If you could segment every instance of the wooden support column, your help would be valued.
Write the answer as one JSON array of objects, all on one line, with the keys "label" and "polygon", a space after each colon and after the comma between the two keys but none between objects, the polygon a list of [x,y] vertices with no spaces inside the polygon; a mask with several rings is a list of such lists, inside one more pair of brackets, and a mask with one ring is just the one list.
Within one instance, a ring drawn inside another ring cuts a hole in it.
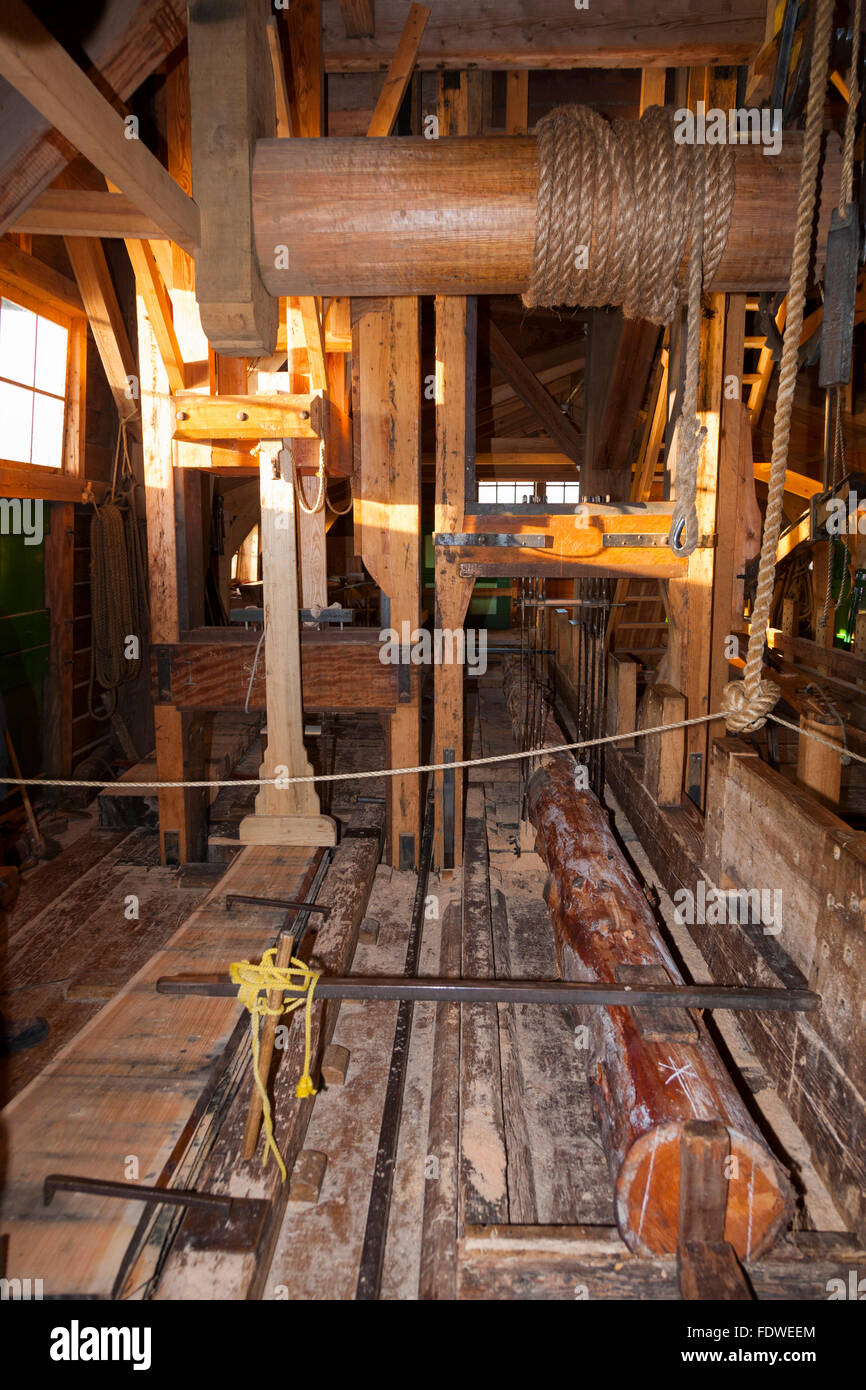
[{"label": "wooden support column", "polygon": [[[688,559],[687,579],[670,581],[670,629],[668,650],[660,666],[660,678],[684,694],[688,719],[710,713],[710,675],[714,641],[712,629],[714,571],[716,550],[711,545],[697,548]],[[701,366],[697,413],[707,433],[699,450],[697,492],[698,533],[701,537],[715,535],[723,379],[725,328],[725,296],[713,294],[709,301],[709,315],[703,319],[701,331]],[[708,725],[698,725],[686,730],[685,790],[698,807],[703,807],[708,743]]]},{"label": "wooden support column", "polygon": [[[267,718],[267,746],[260,774],[267,779],[311,776],[312,772],[303,742],[303,716],[300,670],[296,530],[296,501],[289,456],[285,445],[279,452],[262,444],[259,450]],[[255,813],[240,822],[239,837],[242,843],[316,845],[336,844],[336,822],[320,814],[319,799],[313,782],[263,786],[256,796]]]},{"label": "wooden support column", "polygon": [[710,661],[710,709],[720,709],[724,686],[731,677],[726,652],[726,636],[741,630],[743,613],[743,581],[741,577],[745,563],[745,533],[750,521],[742,508],[745,500],[740,481],[746,451],[751,466],[750,425],[747,409],[742,399],[742,382],[745,322],[745,296],[733,295],[728,298],[725,329],[716,519],[716,540],[712,600],[712,643]]},{"label": "wooden support column", "polygon": [[[420,377],[419,306],[416,298],[402,298],[365,305],[355,323],[353,360],[355,400],[354,427],[359,467],[355,477],[356,548],[387,601],[383,606],[383,627],[393,629],[402,644],[404,632],[415,633],[420,622]],[[415,766],[421,763],[420,722],[420,684],[418,668],[410,666],[407,652],[400,652],[398,705],[387,721],[389,766]],[[391,863],[409,869],[417,865],[420,837],[420,780],[418,775],[387,779],[388,817]]]},{"label": "wooden support column", "polygon": [[[139,293],[137,303],[140,392],[150,591],[151,640],[155,644],[178,642],[181,629],[181,588],[179,579],[176,500],[174,470],[175,450],[168,378],[143,298]],[[168,788],[158,791],[161,862],[180,863],[205,859],[205,796],[203,790]],[[204,765],[202,740],[193,736],[193,717],[168,704],[154,706],[157,779],[163,781],[196,777]]]},{"label": "wooden support column", "polygon": [[[473,298],[436,296],[436,466],[434,539],[435,553],[435,627],[438,632],[462,630],[475,581],[459,575],[457,561],[451,548],[435,546],[435,533],[454,533],[462,527],[465,507],[467,457],[474,452],[474,443],[477,301]],[[433,763],[463,760],[464,672],[461,664],[436,664],[435,673]],[[463,823],[463,773],[459,770],[435,773],[435,812],[434,865],[441,871],[458,867],[462,861]]]}]

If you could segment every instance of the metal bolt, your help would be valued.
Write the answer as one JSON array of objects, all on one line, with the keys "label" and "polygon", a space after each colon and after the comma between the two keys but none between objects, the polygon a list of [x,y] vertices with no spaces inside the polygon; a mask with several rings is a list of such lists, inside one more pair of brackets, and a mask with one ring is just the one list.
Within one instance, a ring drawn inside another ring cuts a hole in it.
[{"label": "metal bolt", "polygon": [[188,419],[188,412],[180,410],[176,412],[176,419],[180,421],[184,421]]},{"label": "metal bolt", "polygon": [[236,419],[241,422],[245,421],[249,418],[247,413],[243,411],[238,411],[236,415]]},{"label": "metal bolt", "polygon": [[310,417],[310,412],[302,409],[299,413],[299,418],[307,421]]}]

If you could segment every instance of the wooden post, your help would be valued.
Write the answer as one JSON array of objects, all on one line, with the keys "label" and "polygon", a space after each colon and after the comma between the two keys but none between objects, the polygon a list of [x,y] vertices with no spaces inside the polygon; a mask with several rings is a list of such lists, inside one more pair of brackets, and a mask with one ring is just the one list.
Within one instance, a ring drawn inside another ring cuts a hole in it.
[{"label": "wooden post", "polygon": [[[436,324],[436,493],[434,532],[435,564],[435,627],[438,632],[461,633],[475,581],[461,577],[450,548],[435,545],[436,533],[452,533],[462,529],[465,504],[467,458],[473,451],[477,300],[438,295],[435,302]],[[464,669],[453,661],[435,666],[433,763],[463,760]],[[463,819],[463,777],[461,771],[435,773],[435,807],[434,866],[441,871],[458,867],[462,861]]]},{"label": "wooden post", "polygon": [[[636,726],[637,696],[637,663],[629,657],[612,653],[608,658],[607,675],[607,713],[606,732],[610,735],[634,730]],[[634,739],[625,739],[614,745],[619,752],[634,748]]]},{"label": "wooden post", "polygon": [[[654,734],[640,739],[645,748],[644,784],[659,806],[678,806],[681,802],[685,738],[686,730],[680,729],[662,734]],[[651,728],[678,722],[685,718],[685,701],[683,696],[671,686],[657,683],[648,688],[641,721],[641,728]]]},{"label": "wooden post", "polygon": [[[420,622],[420,381],[419,306],[416,298],[404,298],[365,305],[354,326],[353,389],[355,394],[354,437],[358,460],[355,485],[356,548],[386,599],[387,623],[402,644],[406,632],[410,641]],[[388,718],[388,758],[391,766],[415,766],[421,764],[419,670],[409,664],[409,652],[400,652],[398,709]],[[419,775],[387,779],[388,815],[391,863],[404,869],[416,866],[419,849],[421,808]]]},{"label": "wooden post", "polygon": [[742,580],[737,577],[744,567],[738,561],[738,540],[747,522],[738,509],[741,496],[739,487],[740,459],[746,408],[741,398],[745,323],[745,295],[731,295],[728,300],[725,325],[723,375],[720,409],[721,425],[717,491],[715,560],[713,573],[709,708],[714,711],[720,709],[723,689],[729,678],[728,660],[725,652],[727,636],[740,629],[742,617],[742,602],[740,609],[740,622],[734,625],[735,602],[742,599]]},{"label": "wooden post", "polygon": [[[168,378],[142,294],[137,295],[137,311],[141,415],[150,589],[151,642],[155,645],[177,643],[181,629],[181,586],[178,551],[178,514],[174,472],[175,450]],[[161,862],[178,864],[205,857],[205,797],[202,789],[166,788],[158,792]],[[157,780],[174,781],[192,777],[203,765],[203,741],[192,737],[193,719],[170,704],[154,706]]]},{"label": "wooden post", "polygon": [[[662,664],[662,678],[684,694],[688,718],[710,713],[710,677],[714,638],[712,628],[715,549],[710,545],[696,549],[688,559],[687,579],[670,581],[671,627],[667,653]],[[710,300],[709,318],[703,322],[701,332],[701,371],[698,401],[699,418],[706,431],[698,457],[697,502],[698,530],[701,537],[715,534],[724,358],[725,296],[713,295]],[[686,731],[685,787],[697,806],[703,807],[708,743],[707,725],[696,725]]]},{"label": "wooden post", "polygon": [[[267,745],[260,775],[266,779],[312,775],[303,740],[303,715],[300,674],[295,492],[286,442],[277,455],[263,444],[259,450],[267,720]],[[239,838],[243,843],[327,845],[336,844],[336,824],[330,817],[320,815],[319,800],[313,782],[262,786],[255,800],[255,814],[240,821]]]},{"label": "wooden post", "polygon": [[842,745],[839,736],[839,725],[829,717],[811,717],[801,713],[800,726],[802,730],[816,733],[824,739],[838,744],[838,750],[828,747],[803,733],[798,737],[797,764],[797,780],[816,794],[824,803],[832,808],[838,807],[841,793],[841,761]]}]

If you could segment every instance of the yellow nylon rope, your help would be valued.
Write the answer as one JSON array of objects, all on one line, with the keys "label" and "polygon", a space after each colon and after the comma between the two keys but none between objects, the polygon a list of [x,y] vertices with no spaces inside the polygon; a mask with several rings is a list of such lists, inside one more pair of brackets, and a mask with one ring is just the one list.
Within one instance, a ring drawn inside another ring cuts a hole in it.
[{"label": "yellow nylon rope", "polygon": [[[312,1041],[311,1034],[313,997],[320,974],[301,960],[293,957],[288,967],[278,967],[275,963],[276,951],[276,946],[265,952],[259,965],[244,961],[229,964],[230,979],[239,986],[238,999],[250,1012],[254,1080],[262,1101],[265,1142],[262,1165],[266,1165],[269,1152],[273,1152],[280,1170],[282,1181],[286,1182],[287,1170],[274,1136],[272,1109],[264,1081],[260,1074],[259,1051],[261,1019],[265,1017],[278,1017],[305,1006],[305,1051],[303,1072],[296,1086],[296,1097],[305,1098],[317,1093],[310,1074]],[[272,991],[295,994],[296,998],[284,999],[278,1007],[270,1008],[267,995]]]}]

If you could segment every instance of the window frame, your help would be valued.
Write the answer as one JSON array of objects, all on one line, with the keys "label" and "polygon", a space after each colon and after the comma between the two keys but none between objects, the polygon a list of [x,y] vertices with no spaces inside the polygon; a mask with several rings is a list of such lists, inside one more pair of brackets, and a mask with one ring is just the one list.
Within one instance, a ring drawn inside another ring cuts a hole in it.
[{"label": "window frame", "polygon": [[[57,493],[57,479],[74,479],[83,476],[84,426],[86,377],[87,321],[85,313],[58,303],[50,293],[34,283],[24,287],[0,273],[0,296],[39,316],[55,323],[67,330],[66,374],[63,401],[64,417],[60,466],[48,466],[6,458],[2,451],[2,436],[0,436],[0,491],[5,495],[40,496],[50,500],[52,492]],[[65,497],[67,489],[64,482],[61,487]]]}]

